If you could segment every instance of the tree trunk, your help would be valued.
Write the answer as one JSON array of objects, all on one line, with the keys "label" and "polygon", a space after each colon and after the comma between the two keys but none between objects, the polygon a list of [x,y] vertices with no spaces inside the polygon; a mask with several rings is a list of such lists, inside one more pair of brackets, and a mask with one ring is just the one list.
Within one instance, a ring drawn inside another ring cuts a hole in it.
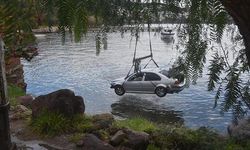
[{"label": "tree trunk", "polygon": [[250,0],[220,0],[224,6],[225,8],[232,17],[234,20],[239,29],[240,32],[243,38],[245,46],[245,52],[247,57],[248,63],[249,68],[250,66]]},{"label": "tree trunk", "polygon": [[0,149],[6,150],[10,150],[12,145],[11,142],[10,134],[9,119],[9,104],[7,98],[7,85],[5,73],[5,69],[4,52],[4,44],[0,35]]}]

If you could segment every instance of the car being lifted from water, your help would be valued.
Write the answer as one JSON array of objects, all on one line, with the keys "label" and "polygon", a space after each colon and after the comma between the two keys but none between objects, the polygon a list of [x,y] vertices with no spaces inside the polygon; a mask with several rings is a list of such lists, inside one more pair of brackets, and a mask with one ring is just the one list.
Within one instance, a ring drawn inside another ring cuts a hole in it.
[{"label": "car being lifted from water", "polygon": [[130,75],[124,78],[120,78],[115,80],[111,82],[111,88],[114,88],[115,93],[120,96],[126,93],[136,93],[151,94],[155,94],[160,97],[164,97],[167,93],[177,93],[183,90],[185,86],[186,81],[183,74],[176,75],[175,78],[169,76],[169,72],[165,70],[161,70],[163,71],[141,71],[137,73],[133,73]]}]

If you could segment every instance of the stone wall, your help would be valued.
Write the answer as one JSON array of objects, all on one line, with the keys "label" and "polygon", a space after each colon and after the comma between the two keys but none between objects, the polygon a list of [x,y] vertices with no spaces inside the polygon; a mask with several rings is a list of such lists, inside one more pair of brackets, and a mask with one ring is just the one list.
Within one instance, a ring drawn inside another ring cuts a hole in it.
[{"label": "stone wall", "polygon": [[24,76],[23,65],[22,66],[21,61],[19,57],[8,57],[10,58],[6,58],[6,76],[8,84],[12,84],[16,85],[21,88],[25,90],[26,92],[26,87],[27,85],[24,80]]}]

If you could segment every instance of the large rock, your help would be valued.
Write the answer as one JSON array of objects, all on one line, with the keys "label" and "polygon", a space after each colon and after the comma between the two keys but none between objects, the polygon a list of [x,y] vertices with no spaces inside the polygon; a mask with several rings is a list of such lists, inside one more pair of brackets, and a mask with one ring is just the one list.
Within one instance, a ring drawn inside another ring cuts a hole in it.
[{"label": "large rock", "polygon": [[70,90],[66,89],[61,89],[63,90],[59,90],[46,95],[42,95],[36,98],[32,101],[31,105],[32,113],[32,117],[36,117],[40,115],[42,112],[46,111],[53,112],[57,112],[67,117],[71,117],[77,114],[83,114],[85,110],[85,106],[84,103],[83,98],[79,96],[75,96],[74,92]]},{"label": "large rock", "polygon": [[124,133],[128,134],[127,135],[127,140],[124,144],[124,146],[131,148],[135,150],[146,150],[149,143],[149,134],[148,134],[144,132],[140,132],[134,131],[127,129],[123,131],[125,132]]},{"label": "large rock", "polygon": [[110,141],[111,145],[116,146],[123,142],[127,136],[122,130],[117,131],[119,132],[115,132],[117,133],[113,136],[112,137]]},{"label": "large rock", "polygon": [[27,106],[25,107],[30,107],[32,100],[33,102],[33,97],[30,95],[24,95],[26,96],[21,96],[17,98],[17,101],[22,105]]},{"label": "large rock", "polygon": [[250,118],[248,118],[246,119],[240,120],[238,123],[238,125],[232,124],[228,126],[228,131],[229,135],[235,138],[240,140],[245,139],[250,139]]},{"label": "large rock", "polygon": [[107,114],[98,114],[93,116],[93,122],[96,129],[104,129],[109,128],[112,124],[114,120],[114,118],[112,114],[111,114],[105,113]]},{"label": "large rock", "polygon": [[83,139],[81,145],[79,145],[77,146],[81,147],[82,150],[115,150],[115,148],[109,144],[102,141],[95,136],[96,135],[91,134],[87,134]]}]

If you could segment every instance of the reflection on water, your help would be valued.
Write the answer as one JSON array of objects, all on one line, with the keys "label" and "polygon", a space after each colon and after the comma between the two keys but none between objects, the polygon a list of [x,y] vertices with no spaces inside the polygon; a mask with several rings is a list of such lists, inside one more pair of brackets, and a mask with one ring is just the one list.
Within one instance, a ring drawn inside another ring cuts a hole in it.
[{"label": "reflection on water", "polygon": [[175,111],[173,110],[174,108],[167,107],[163,105],[159,105],[152,102],[147,99],[131,95],[128,95],[123,97],[118,101],[116,102],[111,105],[112,110],[112,114],[122,117],[128,118],[132,118],[136,116],[138,116],[149,119],[150,120],[159,123],[172,124],[174,123],[183,124],[184,120],[182,117],[182,112],[180,111]]},{"label": "reflection on water", "polygon": [[102,48],[105,50],[107,50],[108,49],[107,34],[106,32],[100,32],[102,33],[97,33],[95,37],[96,43],[96,56],[99,56],[100,53]]},{"label": "reflection on water", "polygon": [[167,44],[174,44],[175,42],[175,40],[173,36],[166,38],[161,38],[161,40]]}]

